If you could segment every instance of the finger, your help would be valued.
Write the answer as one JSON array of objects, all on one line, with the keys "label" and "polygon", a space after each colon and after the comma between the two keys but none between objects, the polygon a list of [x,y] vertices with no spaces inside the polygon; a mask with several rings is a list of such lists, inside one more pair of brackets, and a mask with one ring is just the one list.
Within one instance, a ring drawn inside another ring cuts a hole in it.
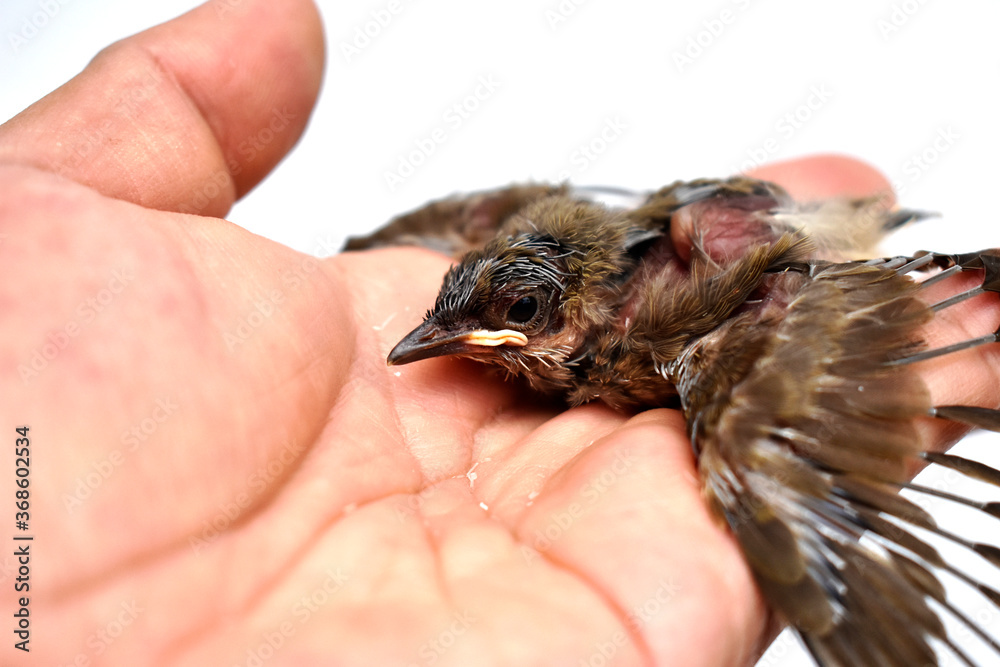
[{"label": "finger", "polygon": [[[576,441],[586,449],[570,458],[534,497],[515,530],[520,541],[591,585],[612,601],[623,616],[624,634],[652,658],[646,662],[667,665],[723,665],[745,664],[764,627],[768,615],[734,539],[712,516],[701,493],[691,449],[684,432],[684,417],[676,410],[651,410],[638,415],[606,434],[596,430]],[[518,447],[528,450],[541,446],[530,437]],[[488,503],[492,513],[502,502],[493,497]],[[724,608],[710,602],[726,599]],[[551,455],[546,452],[537,460],[545,462]]]},{"label": "finger", "polygon": [[[688,260],[695,240],[702,251],[716,259],[736,256],[745,252],[747,245],[770,242],[776,238],[777,230],[757,214],[761,211],[774,205],[774,199],[745,197],[738,206],[731,207],[722,199],[704,201],[682,208],[674,217],[670,227],[671,237],[681,259]],[[888,181],[881,173],[865,163],[847,157],[826,155],[809,157],[765,166],[748,174],[752,177],[776,183],[784,187],[795,200],[804,201],[842,197],[855,198],[877,196],[886,208],[892,207],[895,201]],[[865,241],[859,240],[860,247],[866,247]],[[820,238],[817,245],[823,247],[824,243]]]},{"label": "finger", "polygon": [[[353,363],[354,331],[340,274],[325,263],[259,237],[225,221],[164,214],[99,195],[82,186],[30,168],[0,165],[0,182],[17,196],[0,197],[0,261],[6,279],[0,282],[4,324],[0,329],[0,411],[51,436],[54,450],[31,480],[37,496],[32,519],[39,534],[49,535],[62,547],[48,551],[46,592],[75,590],[79,582],[95,582],[170,546],[181,547],[190,535],[202,540],[221,507],[246,497],[226,522],[252,517],[285,485],[321,433]],[[98,466],[106,472],[96,481],[81,481]],[[57,562],[60,554],[72,554],[72,564]]]},{"label": "finger", "polygon": [[0,127],[0,161],[21,163],[62,174],[107,195],[159,209],[219,216],[266,175],[299,139],[317,95],[323,67],[323,41],[318,14],[309,0],[272,3],[262,0],[239,2],[211,1],[178,18],[118,42],[101,52],[79,75]]},{"label": "finger", "polygon": [[[966,405],[990,408],[1000,407],[1000,346],[994,343],[954,352],[915,364],[929,389],[933,406]],[[938,312],[924,331],[928,349],[936,349],[959,342],[977,338],[1000,329],[1000,304],[995,293],[987,293]],[[982,281],[982,274],[972,272],[935,285],[919,295],[925,300],[932,303],[978,286]],[[970,431],[969,427],[939,419],[928,420],[927,442],[937,443],[938,447],[948,447]]]},{"label": "finger", "polygon": [[[752,172],[754,177],[778,182],[797,199],[810,199],[840,195],[859,197],[885,195],[887,205],[894,205],[890,183],[881,173],[865,163],[843,156],[818,156],[768,165]],[[933,405],[959,404],[996,408],[1000,402],[1000,346],[988,345],[962,351],[920,363],[917,369],[928,386]],[[935,348],[984,335],[1000,327],[1000,304],[994,294],[987,294],[941,311],[924,332],[928,347]],[[954,443],[968,431],[967,427],[941,420],[925,420],[922,425],[925,442],[940,448]],[[938,284],[920,295],[930,304],[976,286],[982,279],[981,275],[972,273]]]},{"label": "finger", "polygon": [[883,174],[867,163],[849,157],[836,155],[818,155],[765,165],[749,173],[756,178],[780,183],[796,200],[805,201],[837,196],[856,197],[884,196],[887,207],[894,205],[895,201],[891,184]]}]

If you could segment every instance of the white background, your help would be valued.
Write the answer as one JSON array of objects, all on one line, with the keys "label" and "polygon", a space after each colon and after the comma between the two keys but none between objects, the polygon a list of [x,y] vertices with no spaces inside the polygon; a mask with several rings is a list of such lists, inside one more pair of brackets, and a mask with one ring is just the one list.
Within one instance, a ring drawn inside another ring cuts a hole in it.
[{"label": "white background", "polygon": [[[996,35],[1000,6],[992,0],[959,3],[875,0],[805,3],[792,0],[721,0],[703,3],[524,1],[486,4],[443,0],[401,1],[389,15],[389,0],[349,3],[320,1],[329,44],[326,79],[318,106],[302,142],[273,175],[235,207],[228,218],[257,233],[314,254],[327,255],[348,235],[370,230],[393,215],[452,192],[493,187],[515,181],[569,178],[578,183],[653,188],[679,178],[727,175],[756,161],[782,159],[818,152],[839,152],[865,158],[901,186],[903,205],[942,212],[946,216],[903,231],[885,249],[903,253],[924,247],[953,252],[1000,245],[1000,230],[995,209],[1000,148],[1000,49]],[[189,0],[162,0],[148,5],[120,0],[4,0],[0,20],[0,120],[4,120],[77,73],[99,49],[116,40],[170,18],[197,4]],[[391,189],[385,177],[441,127],[445,138],[403,182]],[[783,638],[761,664],[809,664]],[[481,78],[497,82],[494,91],[473,99]],[[469,111],[459,124],[452,106],[465,103]],[[996,613],[982,620],[997,629]],[[594,160],[579,150],[591,145]]]}]

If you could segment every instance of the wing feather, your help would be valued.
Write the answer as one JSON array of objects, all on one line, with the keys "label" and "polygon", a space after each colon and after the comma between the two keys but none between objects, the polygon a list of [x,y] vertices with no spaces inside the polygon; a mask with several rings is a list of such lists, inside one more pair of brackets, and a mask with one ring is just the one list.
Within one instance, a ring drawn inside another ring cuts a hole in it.
[{"label": "wing feather", "polygon": [[[938,612],[945,600],[944,589],[933,570],[948,567],[935,548],[906,526],[941,533],[930,514],[898,494],[920,458],[926,454],[914,421],[932,412],[928,391],[912,366],[891,363],[921,348],[920,327],[934,316],[917,296],[918,284],[880,264],[844,263],[823,267],[809,275],[783,274],[770,289],[787,292],[787,305],[762,303],[733,319],[712,335],[695,341],[680,385],[707,497],[728,523],[741,546],[761,588],[775,609],[796,629],[821,665],[893,665],[936,664],[935,640],[951,646]],[[740,317],[769,329],[758,357],[729,388],[699,386],[701,376],[717,382],[718,374],[704,373],[697,360],[718,364],[721,353],[739,354]],[[950,465],[981,478],[998,481],[978,467],[947,460]]]}]

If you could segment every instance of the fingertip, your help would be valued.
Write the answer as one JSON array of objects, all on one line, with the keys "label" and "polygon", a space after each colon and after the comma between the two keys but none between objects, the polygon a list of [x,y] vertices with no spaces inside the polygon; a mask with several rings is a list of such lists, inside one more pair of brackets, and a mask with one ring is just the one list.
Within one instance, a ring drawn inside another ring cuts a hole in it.
[{"label": "fingertip", "polygon": [[300,138],[319,93],[325,61],[325,47],[321,19],[313,0],[288,0],[278,3],[261,0],[211,0],[184,15],[138,35],[157,59],[170,71],[202,115],[218,143],[234,181],[237,196],[243,195],[263,178]]},{"label": "fingertip", "polygon": [[212,216],[223,216],[235,200],[259,182],[300,138],[317,96],[323,73],[324,44],[319,13],[311,0],[287,0],[278,4],[262,0],[213,0],[177,18],[120,41],[101,51],[80,74],[0,127],[0,160],[55,172],[109,196],[157,209]]},{"label": "fingertip", "polygon": [[823,154],[767,164],[749,172],[752,177],[779,183],[797,200],[804,201],[835,197],[856,197],[885,196],[890,207],[896,202],[892,184],[882,172],[866,162],[847,156],[835,154]]}]

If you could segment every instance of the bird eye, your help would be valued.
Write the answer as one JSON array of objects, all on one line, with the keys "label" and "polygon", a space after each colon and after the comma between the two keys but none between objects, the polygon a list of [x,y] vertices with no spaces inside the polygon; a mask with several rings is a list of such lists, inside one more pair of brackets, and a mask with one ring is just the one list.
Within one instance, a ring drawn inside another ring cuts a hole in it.
[{"label": "bird eye", "polygon": [[523,325],[528,323],[535,317],[538,312],[538,300],[533,296],[525,296],[518,300],[509,308],[506,318],[509,323]]}]

